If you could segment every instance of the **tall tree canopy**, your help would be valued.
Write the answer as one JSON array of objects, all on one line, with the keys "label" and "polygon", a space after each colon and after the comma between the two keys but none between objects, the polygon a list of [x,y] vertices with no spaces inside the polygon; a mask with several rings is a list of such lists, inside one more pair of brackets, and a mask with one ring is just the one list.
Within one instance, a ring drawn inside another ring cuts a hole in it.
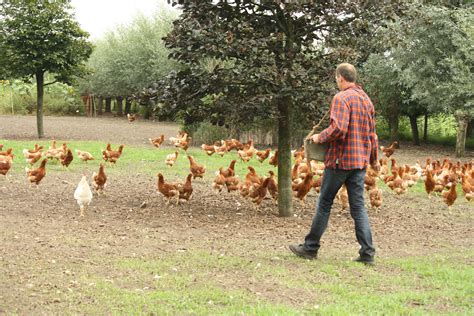
[{"label": "tall tree canopy", "polygon": [[177,13],[167,6],[163,6],[150,17],[137,14],[129,24],[120,26],[96,42],[96,47],[89,60],[88,65],[91,71],[90,75],[81,80],[79,90],[84,93],[92,93],[98,96],[107,97],[124,97],[134,95],[153,83],[156,79],[165,76],[172,70],[178,68],[178,62],[168,59],[170,50],[165,47],[162,39],[171,29],[173,20],[177,18]]},{"label": "tall tree canopy", "polygon": [[474,39],[474,9],[458,1],[443,3],[439,1],[415,1],[410,7],[405,16],[396,20],[387,27],[386,38],[389,47],[383,54],[372,55],[364,67],[367,73],[368,88],[381,98],[382,109],[390,120],[400,113],[408,114],[412,123],[412,129],[416,129],[416,117],[425,112],[442,112],[455,114],[459,127],[456,148],[456,155],[461,157],[464,153],[467,124],[474,115]]},{"label": "tall tree canopy", "polygon": [[[180,5],[183,12],[165,39],[167,46],[174,50],[171,57],[186,65],[186,70],[171,76],[172,83],[164,84],[168,88],[162,98],[176,108],[185,108],[187,113],[202,113],[203,117],[212,112],[222,113],[221,119],[228,123],[250,124],[270,117],[278,122],[279,177],[279,214],[286,217],[292,214],[290,176],[291,165],[290,142],[291,123],[293,115],[317,117],[323,94],[326,106],[328,86],[334,79],[334,68],[341,62],[357,63],[367,55],[372,46],[370,39],[386,23],[386,19],[393,17],[402,9],[397,1],[386,1],[382,4],[374,1],[294,1],[287,3],[280,1],[252,1],[246,0],[224,1],[168,1]],[[217,61],[212,68],[203,66],[203,62],[210,59]],[[214,102],[209,105],[203,101],[205,96],[212,96]],[[197,117],[190,114],[190,119]]]},{"label": "tall tree canopy", "polygon": [[44,137],[43,122],[43,86],[51,83],[44,83],[44,76],[46,72],[53,73],[56,82],[70,83],[74,76],[84,73],[83,62],[88,58],[92,51],[92,46],[87,40],[88,34],[81,29],[75,20],[69,1],[39,1],[17,0],[5,0],[0,3],[0,78],[26,78],[35,77],[37,85],[37,122],[38,134],[40,138]]}]

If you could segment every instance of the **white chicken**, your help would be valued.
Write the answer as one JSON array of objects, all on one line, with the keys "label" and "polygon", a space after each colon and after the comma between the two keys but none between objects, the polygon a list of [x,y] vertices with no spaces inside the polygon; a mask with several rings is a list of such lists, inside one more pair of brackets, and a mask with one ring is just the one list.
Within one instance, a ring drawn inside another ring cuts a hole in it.
[{"label": "white chicken", "polygon": [[83,175],[81,180],[78,185],[74,193],[74,197],[77,201],[77,202],[80,207],[80,216],[83,217],[84,215],[84,211],[92,201],[92,192],[90,188],[85,175]]}]

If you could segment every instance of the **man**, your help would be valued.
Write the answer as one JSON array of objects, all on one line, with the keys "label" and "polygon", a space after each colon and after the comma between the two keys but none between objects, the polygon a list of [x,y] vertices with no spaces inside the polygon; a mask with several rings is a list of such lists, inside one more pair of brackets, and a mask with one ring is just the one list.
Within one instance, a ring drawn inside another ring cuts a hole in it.
[{"label": "man", "polygon": [[364,91],[356,83],[357,73],[354,66],[344,62],[336,68],[336,81],[340,92],[335,95],[332,101],[330,116],[330,126],[318,134],[313,135],[311,139],[316,143],[328,143],[325,161],[325,167],[317,209],[310,230],[305,239],[304,244],[289,246],[290,250],[298,256],[308,259],[316,259],[320,244],[320,240],[327,226],[333,201],[341,186],[345,184],[348,192],[351,216],[354,220],[357,240],[361,246],[358,257],[355,261],[367,264],[373,264],[375,251],[373,246],[370,225],[364,203],[364,182],[366,169],[369,164],[378,171],[379,169],[377,153],[378,147],[378,141],[375,133],[374,108],[370,99]]}]

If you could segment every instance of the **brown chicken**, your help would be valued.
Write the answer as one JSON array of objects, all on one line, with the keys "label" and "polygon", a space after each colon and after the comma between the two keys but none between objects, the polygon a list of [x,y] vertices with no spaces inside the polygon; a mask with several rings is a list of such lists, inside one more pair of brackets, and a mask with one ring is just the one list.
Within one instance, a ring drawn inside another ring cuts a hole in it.
[{"label": "brown chicken", "polygon": [[407,187],[408,187],[407,183],[403,181],[403,167],[399,167],[397,172],[394,173],[395,178],[391,181],[387,181],[387,186],[391,189],[397,194],[399,195],[407,192]]},{"label": "brown chicken", "polygon": [[92,179],[93,177],[93,186],[96,191],[98,195],[102,194],[106,186],[107,177],[104,170],[104,166],[101,162],[100,164],[98,173],[93,172]]},{"label": "brown chicken", "polygon": [[23,149],[23,154],[27,163],[31,164],[29,165],[34,165],[36,162],[40,160],[42,156],[42,152],[40,151],[32,153],[27,150],[28,149]]},{"label": "brown chicken", "polygon": [[0,155],[0,174],[4,175],[6,176],[8,172],[11,168],[12,167],[13,159],[14,155],[11,153],[8,155]]},{"label": "brown chicken", "polygon": [[165,183],[163,175],[160,173],[158,173],[158,192],[160,192],[167,200],[166,204],[168,205],[173,197],[177,198],[176,199],[176,204],[178,204],[180,195],[179,189],[177,184],[171,183]]},{"label": "brown chicken", "polygon": [[380,148],[384,155],[388,158],[394,153],[395,149],[396,148],[398,147],[398,143],[399,142],[395,141],[388,147],[380,146]]},{"label": "brown chicken", "polygon": [[276,202],[278,201],[278,187],[277,182],[275,179],[275,174],[274,172],[270,170],[269,173],[270,176],[268,177],[269,181],[267,187],[268,191],[270,194],[273,200]]},{"label": "brown chicken", "polygon": [[240,186],[239,187],[240,182],[237,176],[231,176],[225,178],[225,183],[228,193],[239,190]]},{"label": "brown chicken", "polygon": [[81,160],[85,162],[96,159],[90,153],[86,151],[82,151],[77,149],[75,149],[75,151],[80,160]]},{"label": "brown chicken", "polygon": [[215,152],[215,148],[216,144],[212,145],[202,144],[201,147],[206,153],[208,156],[212,156]]},{"label": "brown chicken", "polygon": [[121,156],[123,151],[124,146],[125,145],[121,144],[118,149],[117,151],[116,151],[109,149],[106,150],[107,161],[111,164],[115,165],[118,160]]},{"label": "brown chicken", "polygon": [[[254,185],[251,181],[245,180],[247,181],[242,182],[239,187],[239,190],[242,197],[246,197],[249,196],[251,190],[253,190]],[[256,186],[258,186],[257,184]]]},{"label": "brown chicken", "polygon": [[47,162],[47,158],[43,159],[39,168],[35,169],[24,168],[27,174],[28,179],[30,182],[30,184],[34,183],[38,185],[44,177],[46,173],[46,169],[45,166]]},{"label": "brown chicken", "polygon": [[246,176],[245,179],[245,181],[249,181],[253,184],[260,185],[263,181],[263,179],[257,174],[255,169],[251,166],[249,166],[247,167],[249,171]]},{"label": "brown chicken", "polygon": [[448,206],[448,209],[451,209],[451,207],[454,203],[457,198],[457,194],[456,189],[457,184],[455,181],[451,186],[449,190],[447,191],[442,192],[442,195],[445,202]]},{"label": "brown chicken", "polygon": [[229,151],[234,150],[238,151],[239,150],[243,150],[244,148],[244,144],[243,144],[239,141],[236,139],[231,139],[229,140],[225,140],[225,143],[227,147],[228,152]]},{"label": "brown chicken", "polygon": [[228,168],[224,170],[223,169],[223,174],[226,178],[235,176],[235,168],[236,160],[232,160]]},{"label": "brown chicken", "polygon": [[244,145],[239,141],[236,139],[231,139],[229,140],[225,140],[224,142],[227,147],[228,152],[229,151],[234,150],[240,150],[244,149]]},{"label": "brown chicken", "polygon": [[59,160],[62,166],[67,168],[69,166],[73,159],[73,155],[71,149],[68,148],[66,153],[61,155]]},{"label": "brown chicken", "polygon": [[129,122],[131,122],[135,121],[137,117],[136,114],[133,114],[127,113],[127,118]]},{"label": "brown chicken", "polygon": [[179,153],[178,151],[175,151],[175,153],[169,154],[166,157],[165,163],[170,167],[172,167],[176,161],[178,157]]},{"label": "brown chicken", "polygon": [[349,201],[347,189],[345,185],[342,185],[337,194],[336,193],[336,198],[338,199],[341,204],[341,210],[343,211],[349,209]]},{"label": "brown chicken", "polygon": [[269,160],[269,164],[275,166],[273,167],[278,167],[278,150],[275,150],[273,154],[271,155]]},{"label": "brown chicken", "polygon": [[212,185],[213,189],[218,190],[220,193],[226,183],[226,179],[223,173],[223,171],[221,167],[216,173],[216,177],[213,181]]},{"label": "brown chicken", "polygon": [[10,156],[8,155],[12,154],[13,150],[14,149],[10,148],[5,151],[0,151],[0,156]]},{"label": "brown chicken", "polygon": [[192,137],[188,136],[187,135],[186,139],[180,141],[180,142],[175,146],[182,149],[186,152],[189,147],[190,146],[192,141]]},{"label": "brown chicken", "polygon": [[222,142],[218,145],[214,145],[214,149],[215,153],[221,156],[222,157],[228,152],[228,148],[224,141],[220,141]]},{"label": "brown chicken", "polygon": [[264,151],[257,151],[256,154],[257,160],[261,163],[267,159],[269,157],[271,149],[269,148],[268,148]]},{"label": "brown chicken", "polygon": [[192,183],[191,180],[192,174],[188,174],[184,184],[182,185],[178,185],[179,197],[178,201],[180,200],[184,200],[189,201],[190,197],[191,198],[193,191]]},{"label": "brown chicken", "polygon": [[249,196],[252,200],[252,202],[259,206],[265,197],[267,193],[267,186],[270,180],[270,178],[266,178],[260,185],[256,187],[250,192]]},{"label": "brown chicken", "polygon": [[154,138],[150,138],[148,139],[149,141],[154,147],[159,148],[160,148],[161,145],[164,141],[164,134],[163,134],[158,137]]},{"label": "brown chicken", "polygon": [[242,150],[238,150],[238,154],[242,161],[247,162],[252,158],[256,151],[253,144],[253,140],[249,140]]},{"label": "brown chicken", "polygon": [[315,192],[319,194],[320,192],[321,187],[323,178],[322,174],[318,179],[314,180],[313,181],[312,187],[314,188]]},{"label": "brown chicken", "polygon": [[376,210],[377,211],[379,210],[381,206],[383,201],[382,198],[382,190],[377,187],[377,185],[374,186],[369,189],[369,198],[372,209]]},{"label": "brown chicken", "polygon": [[472,186],[469,180],[468,176],[467,176],[464,174],[462,174],[461,182],[462,190],[467,201],[474,201],[474,186]]},{"label": "brown chicken", "polygon": [[43,146],[39,146],[38,144],[34,144],[34,149],[29,149],[28,152],[31,153],[37,153],[37,152],[42,150],[43,148]]},{"label": "brown chicken", "polygon": [[198,164],[196,162],[193,157],[194,156],[189,155],[186,157],[188,157],[190,164],[190,170],[193,175],[193,179],[198,178],[196,177],[202,178],[205,173],[206,169],[205,167]]},{"label": "brown chicken", "polygon": [[436,183],[433,178],[431,170],[427,170],[426,174],[426,178],[424,182],[425,186],[425,190],[428,194],[429,199],[431,196],[431,194],[434,190]]},{"label": "brown chicken", "polygon": [[292,185],[292,189],[295,193],[295,197],[299,199],[300,199],[302,206],[306,205],[305,204],[305,198],[310,189],[311,189],[313,180],[312,180],[314,175],[312,172],[308,172],[310,173],[307,173],[304,179],[301,183],[294,185]]},{"label": "brown chicken", "polygon": [[64,142],[60,148],[56,148],[56,142],[54,139],[52,145],[47,151],[44,152],[44,156],[49,159],[55,159],[59,160],[61,155],[67,152],[67,144],[65,143]]}]

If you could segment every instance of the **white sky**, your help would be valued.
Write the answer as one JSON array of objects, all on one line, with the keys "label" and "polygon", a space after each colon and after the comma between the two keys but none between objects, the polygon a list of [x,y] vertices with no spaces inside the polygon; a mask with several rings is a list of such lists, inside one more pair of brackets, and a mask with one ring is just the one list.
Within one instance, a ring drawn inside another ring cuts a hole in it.
[{"label": "white sky", "polygon": [[153,14],[160,6],[166,6],[171,9],[171,5],[168,5],[166,0],[72,0],[71,3],[75,10],[76,19],[84,30],[90,33],[92,39],[97,39],[101,38],[103,34],[110,30],[114,30],[116,26],[131,22],[134,16],[139,13],[149,16]]}]

